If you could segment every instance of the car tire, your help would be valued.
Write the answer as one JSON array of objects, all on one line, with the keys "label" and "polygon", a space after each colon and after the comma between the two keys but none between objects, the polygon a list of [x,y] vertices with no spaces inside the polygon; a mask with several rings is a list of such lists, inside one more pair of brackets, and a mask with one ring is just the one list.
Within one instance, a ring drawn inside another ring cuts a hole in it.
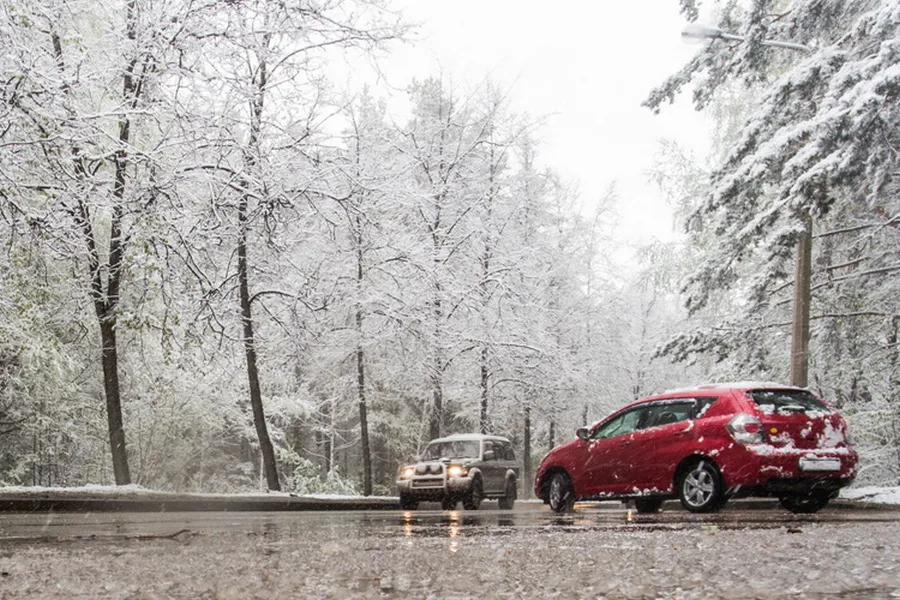
[{"label": "car tire", "polygon": [[548,495],[548,499],[550,507],[556,513],[563,513],[570,512],[574,505],[575,496],[571,482],[567,474],[560,472],[556,472],[552,477],[549,484]]},{"label": "car tire", "polygon": [[463,498],[463,505],[466,510],[477,510],[479,507],[483,498],[483,485],[480,477],[476,476],[473,480],[469,491]]},{"label": "car tire", "polygon": [[661,508],[665,498],[653,497],[642,497],[635,499],[635,508],[637,512],[642,514],[647,513],[657,513]]},{"label": "car tire", "polygon": [[517,487],[515,479],[511,478],[507,480],[506,485],[505,495],[498,500],[498,508],[502,510],[509,510],[513,509],[517,494]]},{"label": "car tire", "polygon": [[811,494],[809,495],[796,495],[786,496],[779,498],[780,505],[785,509],[796,514],[809,514],[817,512],[826,506],[830,500],[830,496],[823,494]]},{"label": "car tire", "polygon": [[419,501],[410,495],[401,493],[399,502],[401,510],[414,510],[418,508]]},{"label": "car tire", "polygon": [[714,512],[720,509],[724,503],[724,484],[717,468],[711,460],[699,460],[689,465],[682,472],[677,482],[677,487],[679,498],[684,508],[691,512],[698,513]]},{"label": "car tire", "polygon": [[453,497],[445,497],[441,499],[441,509],[447,511],[451,510],[455,510],[458,503],[458,499]]}]

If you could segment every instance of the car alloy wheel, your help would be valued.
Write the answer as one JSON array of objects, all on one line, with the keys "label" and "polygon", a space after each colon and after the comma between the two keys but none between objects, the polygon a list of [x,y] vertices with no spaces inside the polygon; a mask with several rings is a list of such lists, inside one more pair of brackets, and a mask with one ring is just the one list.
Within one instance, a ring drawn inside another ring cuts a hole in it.
[{"label": "car alloy wheel", "polygon": [[549,503],[552,510],[557,513],[565,513],[571,510],[574,503],[574,493],[568,476],[564,473],[555,473],[551,479],[549,490]]},{"label": "car alloy wheel", "polygon": [[680,499],[684,507],[691,512],[711,512],[720,508],[722,501],[722,485],[717,469],[710,461],[704,460],[692,464],[682,476],[678,487]]}]

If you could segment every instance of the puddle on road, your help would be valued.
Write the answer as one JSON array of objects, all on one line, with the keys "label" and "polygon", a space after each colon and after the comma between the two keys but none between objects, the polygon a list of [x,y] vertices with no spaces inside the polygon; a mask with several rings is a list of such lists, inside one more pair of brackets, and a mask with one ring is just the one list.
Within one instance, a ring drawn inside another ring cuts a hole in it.
[{"label": "puddle on road", "polygon": [[862,518],[844,513],[821,513],[814,515],[795,515],[778,511],[728,512],[702,515],[676,511],[647,514],[625,511],[593,510],[587,509],[564,515],[541,511],[517,513],[450,511],[405,511],[398,516],[364,519],[360,525],[374,534],[390,537],[436,537],[447,538],[462,537],[503,536],[526,530],[540,530],[577,533],[596,531],[636,532],[702,530],[713,532],[729,530],[785,530],[789,533],[800,533],[805,526],[818,523],[866,521],[894,521],[890,518]]}]

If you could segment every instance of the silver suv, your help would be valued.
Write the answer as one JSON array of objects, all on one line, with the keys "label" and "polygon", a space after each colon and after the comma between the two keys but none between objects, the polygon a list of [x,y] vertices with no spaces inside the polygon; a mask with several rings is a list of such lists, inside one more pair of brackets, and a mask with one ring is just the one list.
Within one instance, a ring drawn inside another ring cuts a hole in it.
[{"label": "silver suv", "polygon": [[510,441],[504,437],[478,434],[457,434],[431,441],[416,462],[401,468],[397,479],[400,507],[405,510],[415,510],[421,500],[440,501],[443,510],[453,510],[460,500],[466,510],[477,510],[484,498],[497,498],[501,509],[512,509],[517,495],[517,482],[519,471]]}]

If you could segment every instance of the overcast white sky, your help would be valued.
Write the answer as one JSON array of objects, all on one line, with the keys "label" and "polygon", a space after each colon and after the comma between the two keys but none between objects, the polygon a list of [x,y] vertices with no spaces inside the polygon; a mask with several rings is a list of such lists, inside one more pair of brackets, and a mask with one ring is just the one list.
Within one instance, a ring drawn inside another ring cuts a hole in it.
[{"label": "overcast white sky", "polygon": [[391,84],[402,88],[414,77],[422,78],[443,72],[453,83],[478,82],[488,77],[511,89],[512,107],[517,112],[526,112],[535,117],[546,116],[541,154],[544,162],[578,185],[587,208],[615,181],[620,197],[621,233],[624,239],[647,242],[648,236],[670,237],[672,228],[669,208],[653,187],[645,183],[645,171],[652,166],[659,138],[673,138],[696,150],[705,150],[706,127],[700,117],[693,112],[688,96],[658,116],[640,105],[650,90],[688,61],[699,48],[682,43],[680,33],[686,22],[678,12],[678,0],[628,0],[624,2],[603,2],[596,0],[561,0],[552,3],[530,0],[395,0],[393,6],[402,10],[409,20],[421,23],[416,44],[395,49],[385,66]]}]

